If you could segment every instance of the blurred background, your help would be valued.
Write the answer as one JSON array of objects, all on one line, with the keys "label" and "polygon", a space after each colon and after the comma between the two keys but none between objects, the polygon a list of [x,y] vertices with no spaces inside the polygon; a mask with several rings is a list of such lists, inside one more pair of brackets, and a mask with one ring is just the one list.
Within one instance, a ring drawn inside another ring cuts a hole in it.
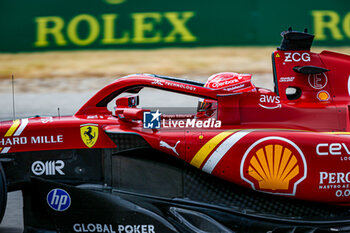
[{"label": "blurred background", "polygon": [[[237,1],[230,0],[214,1],[177,0],[173,1],[150,0],[146,1],[134,0],[59,0],[0,0],[0,120],[13,119],[11,74],[14,76],[15,117],[25,117],[37,115],[57,115],[59,107],[61,116],[72,114],[98,90],[118,77],[135,73],[151,73],[204,81],[213,74],[225,71],[247,73],[252,73],[254,85],[272,89],[271,53],[279,46],[281,40],[280,33],[290,26],[295,30],[303,31],[306,27],[315,37],[313,51],[319,52],[325,49],[350,54],[350,3],[346,0],[335,0],[331,2],[326,0],[312,1],[255,0]],[[21,217],[21,193],[9,194],[8,209],[0,229],[4,232],[20,232],[23,224]]]}]

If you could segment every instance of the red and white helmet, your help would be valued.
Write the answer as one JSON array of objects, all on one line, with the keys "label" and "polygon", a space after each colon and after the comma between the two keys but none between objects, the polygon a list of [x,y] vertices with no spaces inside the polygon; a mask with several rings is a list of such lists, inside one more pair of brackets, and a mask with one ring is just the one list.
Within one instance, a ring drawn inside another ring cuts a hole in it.
[{"label": "red and white helmet", "polygon": [[[242,74],[230,72],[224,72],[218,73],[210,76],[204,86],[209,88],[216,89],[221,89],[235,93],[245,92],[250,91],[255,89],[254,85],[251,82],[251,74]],[[200,99],[198,104],[197,113],[197,117],[210,116],[212,115],[216,108],[216,101],[208,99]]]},{"label": "red and white helmet", "polygon": [[215,89],[222,89],[236,93],[239,92],[244,92],[253,90],[255,88],[253,84],[251,82],[251,74],[242,74],[230,72],[221,72],[223,73],[218,73],[211,76],[208,79],[204,86],[207,87]]}]

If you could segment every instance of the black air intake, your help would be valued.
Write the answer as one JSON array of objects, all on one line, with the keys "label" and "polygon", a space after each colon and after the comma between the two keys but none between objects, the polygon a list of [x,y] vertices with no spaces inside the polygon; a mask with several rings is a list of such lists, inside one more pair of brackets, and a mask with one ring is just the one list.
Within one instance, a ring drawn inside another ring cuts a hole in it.
[{"label": "black air intake", "polygon": [[283,51],[293,50],[310,51],[311,46],[314,38],[314,35],[307,33],[307,29],[304,29],[304,32],[294,31],[293,32],[291,27],[287,30],[289,31],[284,31],[280,34],[283,38],[280,47],[276,49]]}]

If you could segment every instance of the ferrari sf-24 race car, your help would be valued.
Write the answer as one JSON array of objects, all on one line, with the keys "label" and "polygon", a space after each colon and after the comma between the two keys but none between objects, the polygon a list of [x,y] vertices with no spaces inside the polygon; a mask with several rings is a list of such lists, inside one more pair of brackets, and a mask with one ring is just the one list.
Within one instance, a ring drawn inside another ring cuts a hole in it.
[{"label": "ferrari sf-24 race car", "polygon": [[[0,122],[1,182],[1,217],[5,211],[7,191],[22,190],[24,207],[23,211],[25,232],[100,232],[117,233],[197,232],[350,232],[350,114],[350,56],[327,51],[316,53],[310,52],[313,34],[289,30],[282,33],[282,44],[272,55],[274,91],[256,87],[251,82],[251,75],[225,72],[211,76],[206,83],[170,77],[146,74],[136,74],[120,78],[102,89],[89,100],[73,116],[37,117]],[[139,95],[145,87],[192,96],[199,101],[197,110],[188,114],[177,113],[167,114],[158,109],[141,108]]]}]

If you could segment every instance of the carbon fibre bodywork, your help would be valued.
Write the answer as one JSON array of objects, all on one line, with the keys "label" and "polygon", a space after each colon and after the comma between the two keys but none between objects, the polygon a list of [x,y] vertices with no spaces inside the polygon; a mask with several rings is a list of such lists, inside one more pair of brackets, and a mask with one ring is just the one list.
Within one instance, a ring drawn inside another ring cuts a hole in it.
[{"label": "carbon fibre bodywork", "polygon": [[[38,178],[32,178],[30,184],[24,188],[24,217],[27,232],[39,232],[43,231],[62,232],[139,232],[166,232],[329,232],[333,231],[348,232],[350,225],[350,215],[348,207],[335,206],[276,197],[272,198],[269,194],[258,193],[238,186],[201,172],[185,163],[162,153],[151,149],[142,149],[133,151],[123,152],[114,154],[110,151],[103,151],[101,161],[111,160],[111,163],[104,163],[104,179],[99,182],[95,181],[101,178],[101,173],[96,173],[96,177],[80,185],[64,184],[69,182],[56,182]],[[60,188],[69,193],[71,200],[71,206],[64,212],[55,211],[48,206],[46,196],[52,189]],[[151,169],[152,173],[145,172]],[[99,231],[99,225],[103,230]]]}]

